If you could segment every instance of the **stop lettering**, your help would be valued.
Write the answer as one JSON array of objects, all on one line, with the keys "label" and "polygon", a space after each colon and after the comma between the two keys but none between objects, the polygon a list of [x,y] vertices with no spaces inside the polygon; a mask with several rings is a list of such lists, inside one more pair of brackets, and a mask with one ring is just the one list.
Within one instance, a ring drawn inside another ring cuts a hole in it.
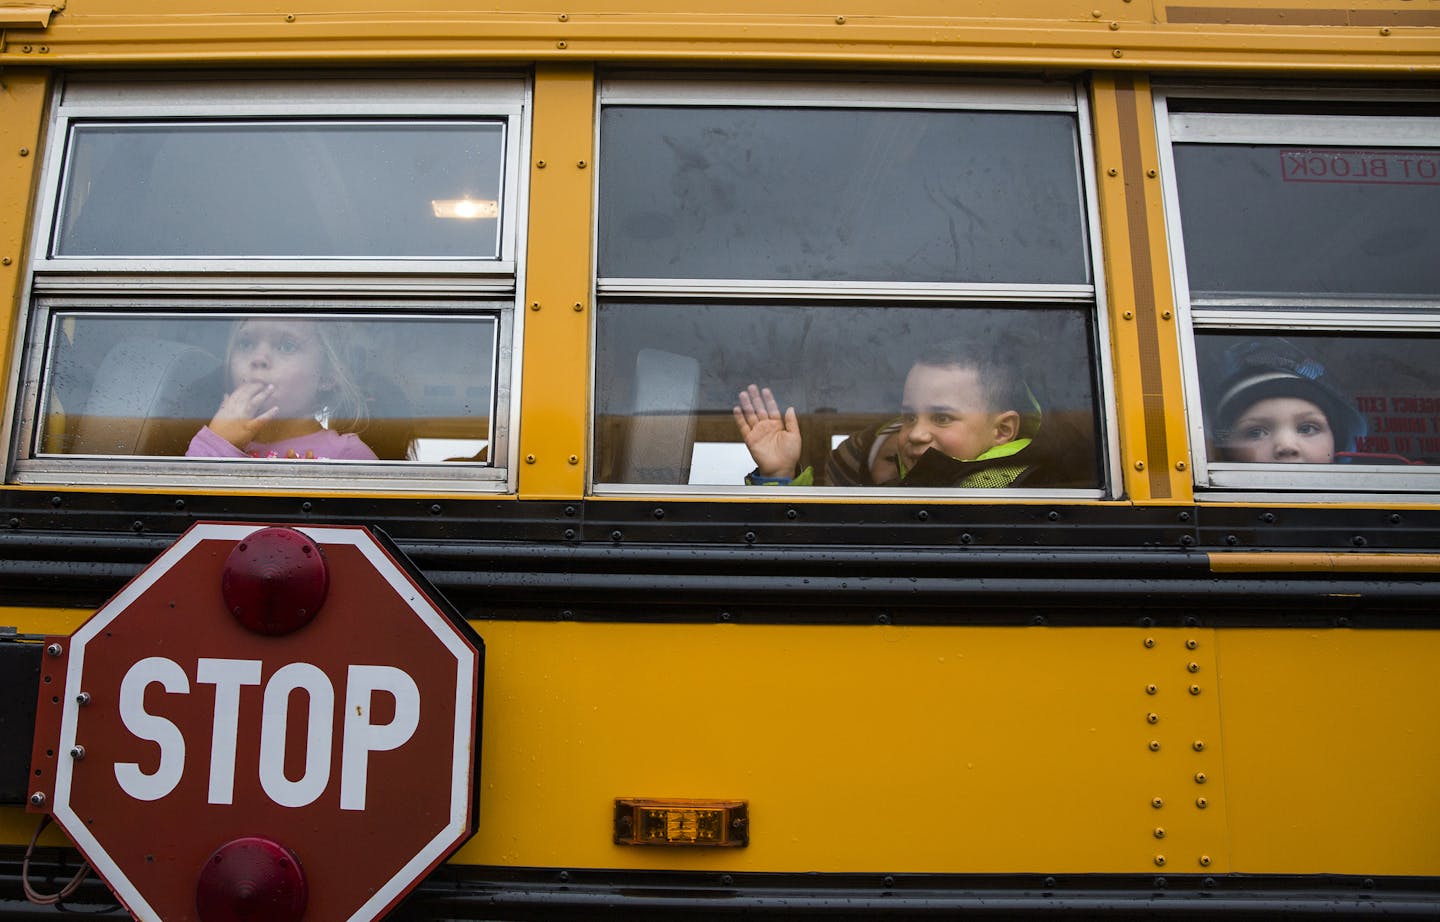
[{"label": "stop lettering", "polygon": [[[186,533],[61,646],[65,685],[52,814],[136,918],[209,921],[232,916],[316,921],[373,919],[386,912],[474,832],[483,644],[389,542],[363,528],[286,528],[201,524]],[[235,558],[260,554],[249,575],[236,570]]]}]

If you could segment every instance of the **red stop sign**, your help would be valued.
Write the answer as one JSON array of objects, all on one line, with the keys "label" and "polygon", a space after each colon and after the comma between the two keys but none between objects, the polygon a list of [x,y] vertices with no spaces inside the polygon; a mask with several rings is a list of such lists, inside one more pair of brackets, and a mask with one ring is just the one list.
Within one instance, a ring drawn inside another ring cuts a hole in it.
[{"label": "red stop sign", "polygon": [[53,816],[137,919],[259,919],[368,920],[383,914],[473,833],[483,645],[460,617],[430,593],[400,555],[363,528],[265,529],[249,525],[199,524],[192,528],[72,635],[68,651]]}]

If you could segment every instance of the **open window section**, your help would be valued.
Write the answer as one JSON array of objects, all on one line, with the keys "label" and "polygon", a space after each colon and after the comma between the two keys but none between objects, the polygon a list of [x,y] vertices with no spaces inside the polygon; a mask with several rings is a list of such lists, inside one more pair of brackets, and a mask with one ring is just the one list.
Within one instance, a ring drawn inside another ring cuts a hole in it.
[{"label": "open window section", "polygon": [[795,488],[944,491],[1009,489],[1099,497],[1105,486],[1104,356],[1098,311],[1085,113],[1071,85],[694,81],[683,84],[628,77],[602,86],[598,183],[595,483],[610,492],[644,489],[703,493]]},{"label": "open window section", "polygon": [[22,483],[161,483],[180,486],[504,490],[511,486],[515,324],[517,177],[527,86],[517,78],[256,80],[204,75],[179,79],[117,75],[109,79],[76,78],[58,86],[28,284],[19,386],[9,425],[10,479]]},{"label": "open window section", "polygon": [[[175,475],[252,476],[259,469],[271,480],[307,476],[307,466],[273,463],[295,461],[374,465],[435,466],[416,476],[493,481],[503,476],[490,459],[503,450],[505,434],[498,420],[502,310],[495,304],[489,312],[469,306],[419,315],[380,310],[330,309],[281,310],[273,303],[240,306],[133,304],[122,310],[46,302],[33,315],[44,333],[33,340],[29,365],[37,371],[35,411],[22,417],[21,431],[30,459],[19,470],[62,470],[80,478],[150,471],[162,460]],[[363,472],[343,471],[334,478],[365,477]]]},{"label": "open window section", "polygon": [[1435,372],[1440,346],[1440,111],[1433,100],[1367,102],[1356,95],[1328,105],[1311,93],[1289,100],[1237,94],[1213,101],[1176,90],[1158,95],[1160,122],[1168,131],[1168,218],[1189,363],[1188,400],[1197,486],[1221,489],[1314,492],[1435,491],[1440,483],[1440,373]]}]

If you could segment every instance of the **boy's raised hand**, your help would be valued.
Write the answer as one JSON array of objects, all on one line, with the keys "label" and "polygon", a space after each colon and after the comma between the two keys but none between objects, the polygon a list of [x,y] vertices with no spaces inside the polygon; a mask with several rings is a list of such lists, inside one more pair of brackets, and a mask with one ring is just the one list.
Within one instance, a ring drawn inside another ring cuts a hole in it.
[{"label": "boy's raised hand", "polygon": [[733,408],[735,422],[756,465],[759,476],[775,478],[794,478],[801,454],[802,444],[797,415],[793,407],[786,408],[783,414],[770,389],[752,384],[738,394],[738,405]]},{"label": "boy's raised hand", "polygon": [[267,423],[278,415],[280,408],[270,402],[275,385],[254,382],[241,384],[225,396],[209,426],[212,431],[241,450],[256,438]]}]

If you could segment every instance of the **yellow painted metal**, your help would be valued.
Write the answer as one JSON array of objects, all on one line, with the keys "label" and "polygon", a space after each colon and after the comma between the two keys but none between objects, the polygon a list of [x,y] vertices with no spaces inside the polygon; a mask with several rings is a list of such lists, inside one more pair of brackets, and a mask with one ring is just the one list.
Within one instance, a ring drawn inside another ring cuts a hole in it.
[{"label": "yellow painted metal", "polygon": [[1440,554],[1377,553],[1217,552],[1209,555],[1211,571],[1218,573],[1268,573],[1301,572],[1376,574],[1431,573],[1440,572]]},{"label": "yellow painted metal", "polygon": [[69,0],[47,27],[8,32],[0,63],[111,65],[163,60],[248,66],[282,62],[350,63],[379,59],[394,62],[533,60],[710,63],[823,63],[911,67],[971,67],[1122,68],[1224,70],[1240,65],[1272,71],[1324,70],[1409,76],[1440,71],[1433,10],[1402,0],[1352,0],[1343,3],[1255,0],[1126,3],[1113,0],[993,0],[959,5],[938,0],[905,0],[859,8],[807,0],[782,4],[619,0],[578,0],[564,6],[517,0],[498,10],[491,4],[451,2],[404,9],[374,0],[308,2],[290,9],[260,0],[232,0],[198,7],[183,0]]},{"label": "yellow painted metal", "polygon": [[29,239],[32,190],[41,157],[39,153],[49,76],[42,72],[0,71],[0,293],[5,309],[0,310],[0,380],[8,380],[8,365],[15,352],[16,320]]},{"label": "yellow painted metal", "polygon": [[[1151,872],[1157,856],[1211,856],[1216,870],[1227,866],[1223,810],[1194,808],[1193,772],[1203,768],[1217,776],[1206,788],[1223,807],[1217,695],[1189,695],[1189,661],[1202,662],[1201,683],[1214,678],[1205,631],[1106,629],[575,624],[478,623],[487,648],[480,833],[454,859],[463,863],[523,866],[732,869],[782,871],[1039,872]],[[741,798],[749,803],[751,842],[746,849],[707,850],[626,849],[610,842],[615,797]],[[1199,636],[1203,646],[1186,651],[1184,641]],[[1203,753],[1192,749],[1196,738],[1211,744]]]},{"label": "yellow painted metal", "polygon": [[13,29],[25,29],[29,30],[44,29],[48,26],[53,10],[49,5],[14,4],[0,2],[0,30]]},{"label": "yellow painted metal", "polygon": [[94,613],[92,610],[78,609],[28,607],[0,607],[0,625],[17,628],[18,633],[40,635],[73,633],[77,629]]},{"label": "yellow painted metal", "polygon": [[1252,873],[1349,873],[1415,875],[1440,875],[1440,784],[1436,784],[1435,767],[1440,764],[1440,699],[1434,680],[1435,663],[1440,662],[1440,631],[1342,630],[1306,631],[1292,630],[1228,630],[1217,636],[1224,699],[1227,793],[1234,869]]},{"label": "yellow painted metal", "polygon": [[521,395],[519,486],[521,498],[564,498],[582,495],[588,454],[589,332],[593,312],[591,276],[592,233],[591,206],[595,98],[593,69],[585,66],[542,65],[535,72],[533,139],[530,155],[530,197],[527,264],[523,309],[525,354]]},{"label": "yellow painted metal", "polygon": [[1136,500],[1192,501],[1192,492],[1184,418],[1178,334],[1158,170],[1159,160],[1148,80],[1128,75],[1095,75],[1092,84],[1098,195],[1119,417],[1122,466],[1126,496]]}]

